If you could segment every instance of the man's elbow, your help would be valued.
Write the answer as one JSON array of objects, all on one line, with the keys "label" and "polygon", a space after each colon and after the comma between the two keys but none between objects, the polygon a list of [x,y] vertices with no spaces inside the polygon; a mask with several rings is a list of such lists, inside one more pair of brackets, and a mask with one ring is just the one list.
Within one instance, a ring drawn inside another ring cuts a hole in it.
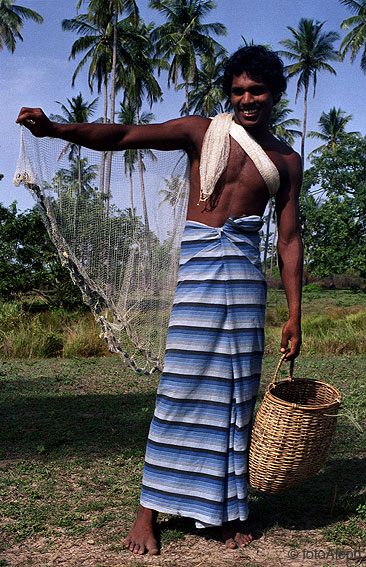
[{"label": "man's elbow", "polygon": [[285,251],[289,249],[290,248],[298,248],[302,249],[302,241],[301,236],[299,232],[294,232],[294,233],[284,236],[279,236],[278,240],[277,245],[278,252]]}]

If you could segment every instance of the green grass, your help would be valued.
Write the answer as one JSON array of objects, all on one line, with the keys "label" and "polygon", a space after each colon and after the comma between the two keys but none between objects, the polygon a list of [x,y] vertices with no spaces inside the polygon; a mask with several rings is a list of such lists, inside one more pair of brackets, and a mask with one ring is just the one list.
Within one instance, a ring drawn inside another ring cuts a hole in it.
[{"label": "green grass", "polygon": [[[0,383],[2,426],[0,432],[0,493],[3,549],[30,538],[44,537],[47,545],[56,544],[59,537],[88,538],[123,555],[123,539],[134,516],[138,500],[146,438],[153,410],[158,377],[139,376],[124,368],[117,356],[97,359],[70,360],[56,359],[29,361],[6,361],[0,365]],[[295,365],[295,376],[309,376],[331,382],[342,391],[344,401],[331,457],[316,478],[283,494],[267,495],[251,491],[251,509],[261,529],[268,530],[280,527],[299,529],[320,528],[329,542],[359,546],[366,533],[366,517],[365,498],[366,490],[365,435],[350,422],[349,415],[365,429],[366,401],[365,365],[362,357],[334,356],[302,356]],[[160,524],[162,544],[183,538],[185,533],[194,529],[191,522],[162,515]],[[261,396],[265,385],[272,378],[278,356],[265,356]]]}]

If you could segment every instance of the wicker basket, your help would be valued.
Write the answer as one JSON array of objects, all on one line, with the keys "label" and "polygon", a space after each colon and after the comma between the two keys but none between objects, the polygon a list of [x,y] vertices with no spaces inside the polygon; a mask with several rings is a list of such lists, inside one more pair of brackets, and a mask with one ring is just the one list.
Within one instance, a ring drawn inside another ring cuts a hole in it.
[{"label": "wicker basket", "polygon": [[293,360],[290,364],[289,378],[278,383],[277,379],[279,370],[287,353],[284,353],[278,365],[273,380],[266,389],[263,401],[257,413],[251,436],[249,455],[249,484],[258,490],[272,493],[284,490],[310,478],[320,470],[327,456],[336,427],[337,415],[341,400],[341,396],[338,390],[332,386],[320,381],[309,379],[293,379]]}]

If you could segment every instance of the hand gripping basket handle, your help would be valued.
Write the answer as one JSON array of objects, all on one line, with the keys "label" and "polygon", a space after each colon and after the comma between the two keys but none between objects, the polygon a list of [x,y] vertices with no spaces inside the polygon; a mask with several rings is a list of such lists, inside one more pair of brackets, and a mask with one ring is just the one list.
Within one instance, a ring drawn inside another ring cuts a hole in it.
[{"label": "hand gripping basket handle", "polygon": [[[273,380],[272,381],[273,384],[277,384],[278,380],[278,374],[282,364],[285,359],[287,355],[290,351],[288,349],[281,357],[276,369]],[[294,359],[290,360],[289,378],[292,382],[294,380],[293,376],[294,366]]]}]

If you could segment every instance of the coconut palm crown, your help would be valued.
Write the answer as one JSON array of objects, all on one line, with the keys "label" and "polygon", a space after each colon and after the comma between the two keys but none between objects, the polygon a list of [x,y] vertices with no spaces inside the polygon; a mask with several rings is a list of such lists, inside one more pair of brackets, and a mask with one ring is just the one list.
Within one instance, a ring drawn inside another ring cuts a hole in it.
[{"label": "coconut palm crown", "polygon": [[294,111],[289,108],[289,99],[282,97],[278,103],[273,106],[269,127],[270,132],[274,135],[281,141],[286,144],[291,146],[295,143],[295,138],[301,136],[301,131],[292,128],[292,126],[299,127],[301,123],[299,119],[287,117]]},{"label": "coconut palm crown", "polygon": [[345,30],[352,28],[345,37],[342,42],[340,48],[342,58],[344,58],[348,51],[350,51],[351,62],[353,62],[358,52],[362,51],[360,66],[363,72],[366,73],[366,0],[339,0],[341,4],[342,4],[356,14],[344,20],[341,25],[341,28]]},{"label": "coconut palm crown", "polygon": [[153,39],[156,43],[157,52],[163,64],[169,60],[168,87],[172,81],[177,88],[179,75],[185,80],[185,94],[186,114],[189,114],[189,83],[196,79],[197,71],[197,56],[205,54],[214,54],[215,48],[223,48],[212,37],[212,35],[226,35],[226,27],[220,23],[202,23],[205,16],[217,6],[212,0],[150,0],[150,7],[157,10],[165,16],[167,21],[155,29]]},{"label": "coconut palm crown", "polygon": [[[319,131],[311,131],[308,133],[308,137],[324,141],[325,143],[315,149],[309,154],[309,158],[315,155],[323,152],[327,148],[334,152],[343,134],[346,133],[345,128],[348,122],[352,121],[353,115],[345,115],[345,112],[338,108],[332,107],[328,113],[323,112],[318,122],[319,126]],[[360,136],[360,132],[349,132],[351,135]]]},{"label": "coconut palm crown", "polygon": [[37,23],[43,23],[43,17],[35,11],[25,7],[13,4],[13,0],[0,0],[0,51],[3,50],[4,46],[12,53],[14,53],[16,46],[16,40],[24,41],[20,32],[24,24],[24,20],[31,20]]}]

